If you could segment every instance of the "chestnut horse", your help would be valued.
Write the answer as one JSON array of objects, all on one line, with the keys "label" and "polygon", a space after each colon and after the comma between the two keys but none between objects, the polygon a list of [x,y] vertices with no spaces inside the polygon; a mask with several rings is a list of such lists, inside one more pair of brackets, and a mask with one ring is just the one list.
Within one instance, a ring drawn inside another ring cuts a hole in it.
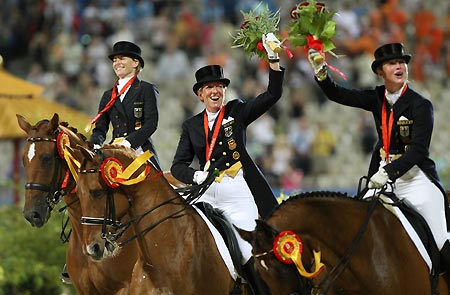
[{"label": "chestnut horse", "polygon": [[72,231],[70,235],[66,255],[67,271],[78,294],[94,295],[117,294],[130,294],[128,290],[133,268],[137,258],[137,246],[134,242],[128,244],[118,253],[114,256],[99,262],[84,254],[82,244],[83,237],[81,219],[81,207],[76,193],[72,190],[76,185],[74,178],[69,168],[75,169],[75,176],[78,168],[69,157],[69,164],[64,158],[63,154],[64,144],[69,143],[74,148],[78,145],[87,147],[89,145],[81,134],[76,134],[76,130],[63,126],[68,124],[59,122],[59,116],[55,113],[51,120],[43,120],[32,126],[22,115],[17,115],[18,124],[28,135],[22,158],[25,169],[27,185],[26,183],[25,202],[23,212],[24,217],[35,227],[42,227],[47,222],[53,208],[63,195],[65,201]]},{"label": "chestnut horse", "polygon": [[[376,199],[372,202],[359,200],[337,192],[310,192],[291,197],[283,203],[265,220],[257,220],[257,227],[251,232],[238,229],[241,236],[252,244],[256,267],[272,291],[273,295],[304,294],[323,294],[336,295],[340,294],[389,295],[407,294],[412,295],[432,294],[429,269],[399,220]],[[290,238],[298,236],[303,246],[300,263],[311,274],[316,270],[314,266],[320,262],[326,265],[324,269],[308,279],[300,275],[295,264],[285,264],[284,257],[278,246],[285,230],[294,233]],[[438,295],[449,294],[447,275],[438,278]],[[320,251],[321,258],[313,257],[313,251]]]},{"label": "chestnut horse", "polygon": [[[168,182],[148,161],[145,165],[134,165],[138,160],[131,149],[119,148],[114,145],[105,145],[96,153],[80,147],[84,156],[78,177],[77,188],[83,214],[87,220],[102,219],[109,224],[115,224],[118,219],[127,212],[129,213],[140,249],[138,262],[134,270],[140,274],[133,277],[130,289],[130,294],[153,294],[158,291],[167,294],[200,295],[216,295],[241,294],[241,286],[235,282],[218,250],[213,236],[201,216]],[[105,244],[99,242],[103,234],[98,226],[85,227],[83,247],[105,249]],[[141,167],[130,177],[122,177],[121,170],[134,166]],[[107,248],[120,247],[118,243],[106,243]],[[111,192],[122,191],[121,195],[112,196]],[[145,284],[148,277],[152,279],[149,286]],[[134,180],[143,175],[139,182]],[[131,181],[127,185],[121,181]],[[245,286],[243,292],[249,292]]]}]

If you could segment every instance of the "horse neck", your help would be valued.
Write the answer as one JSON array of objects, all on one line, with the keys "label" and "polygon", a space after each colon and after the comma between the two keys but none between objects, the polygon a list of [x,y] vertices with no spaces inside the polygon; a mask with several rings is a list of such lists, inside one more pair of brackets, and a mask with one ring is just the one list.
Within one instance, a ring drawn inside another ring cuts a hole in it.
[{"label": "horse neck", "polygon": [[82,224],[80,223],[82,215],[82,214],[80,202],[79,202],[77,194],[74,192],[70,192],[64,196],[64,200],[67,207],[67,211],[70,219],[74,219],[72,223],[77,224]]},{"label": "horse neck", "polygon": [[[362,201],[358,201],[349,197],[303,197],[289,202],[280,206],[267,220],[270,225],[279,231],[290,230],[300,235],[300,239],[303,233],[314,233],[314,236],[309,234],[302,238],[307,238],[313,241],[318,238],[328,240],[335,240],[337,245],[348,245],[353,239],[356,233],[364,222],[367,216],[368,202]],[[336,228],[345,229],[345,235],[340,230],[335,231]],[[375,216],[371,216],[371,221]]]},{"label": "horse neck", "polygon": [[[141,219],[133,223],[136,235],[152,226],[155,227],[146,234],[137,238],[144,260],[148,262],[152,260],[150,253],[156,253],[148,249],[159,243],[161,246],[168,237],[175,237],[185,230],[190,224],[187,218],[170,218],[171,215],[185,215],[194,213],[193,209],[186,205],[182,199],[178,194],[162,176],[156,178],[138,183],[129,187],[123,187],[130,199],[132,204],[129,209],[130,218],[137,218],[148,211],[158,207],[158,208],[151,212]],[[164,237],[158,240],[159,233],[164,232]]]}]

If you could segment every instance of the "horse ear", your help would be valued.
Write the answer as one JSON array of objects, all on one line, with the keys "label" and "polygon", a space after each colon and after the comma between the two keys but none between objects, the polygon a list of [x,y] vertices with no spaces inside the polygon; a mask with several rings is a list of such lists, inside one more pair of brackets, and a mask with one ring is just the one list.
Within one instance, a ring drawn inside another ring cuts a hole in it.
[{"label": "horse ear", "polygon": [[257,220],[256,221],[257,226],[256,224],[255,232],[259,232],[263,234],[263,236],[270,237],[274,237],[276,232],[276,230],[272,227],[265,221],[260,219],[259,219]]},{"label": "horse ear", "polygon": [[77,147],[81,153],[84,158],[90,161],[92,161],[95,155],[93,152],[86,148],[80,145],[77,145]]},{"label": "horse ear", "polygon": [[24,117],[18,114],[16,114],[16,115],[18,122],[19,125],[22,130],[23,130],[28,134],[31,129],[32,126],[31,125]]},{"label": "horse ear", "polygon": [[55,112],[51,120],[51,122],[52,130],[55,131],[58,129],[59,125],[59,115],[56,113]]},{"label": "horse ear", "polygon": [[247,231],[243,229],[239,228],[234,225],[233,225],[236,230],[243,239],[248,242],[251,243],[253,239],[253,231]]}]

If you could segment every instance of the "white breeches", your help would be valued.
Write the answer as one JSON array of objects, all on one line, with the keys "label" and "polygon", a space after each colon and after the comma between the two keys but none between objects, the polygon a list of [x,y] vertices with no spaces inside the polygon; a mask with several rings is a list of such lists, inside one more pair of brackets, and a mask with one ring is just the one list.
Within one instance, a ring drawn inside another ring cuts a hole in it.
[{"label": "white breeches", "polygon": [[[401,177],[396,180],[393,191],[398,198],[419,212],[426,221],[433,235],[439,250],[441,250],[445,242],[448,238],[447,233],[447,227],[445,213],[445,205],[442,192],[425,174],[416,164],[406,173]],[[382,166],[384,166],[384,162],[381,162]]]},{"label": "white breeches", "polygon": [[[212,184],[208,189],[198,200],[198,202],[206,202],[223,211],[225,216],[229,222],[233,224],[237,227],[249,231],[255,230],[256,223],[255,220],[258,219],[258,210],[252,194],[243,176],[242,168],[233,179],[225,174],[220,183],[214,182]],[[233,229],[237,238],[243,257],[242,265],[244,264],[251,258],[252,254],[251,252],[252,248],[250,244],[241,238],[237,231]]]}]

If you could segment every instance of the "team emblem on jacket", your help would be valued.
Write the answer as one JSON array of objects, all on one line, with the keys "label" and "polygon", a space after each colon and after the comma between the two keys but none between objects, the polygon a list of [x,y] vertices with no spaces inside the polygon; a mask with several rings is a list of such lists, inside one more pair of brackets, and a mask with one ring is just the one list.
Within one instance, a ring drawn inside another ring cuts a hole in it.
[{"label": "team emblem on jacket", "polygon": [[143,108],[141,107],[134,107],[134,117],[137,118],[141,118],[143,114]]},{"label": "team emblem on jacket", "polygon": [[233,133],[233,129],[232,126],[226,126],[228,127],[224,127],[225,136],[227,137],[231,137]]}]

